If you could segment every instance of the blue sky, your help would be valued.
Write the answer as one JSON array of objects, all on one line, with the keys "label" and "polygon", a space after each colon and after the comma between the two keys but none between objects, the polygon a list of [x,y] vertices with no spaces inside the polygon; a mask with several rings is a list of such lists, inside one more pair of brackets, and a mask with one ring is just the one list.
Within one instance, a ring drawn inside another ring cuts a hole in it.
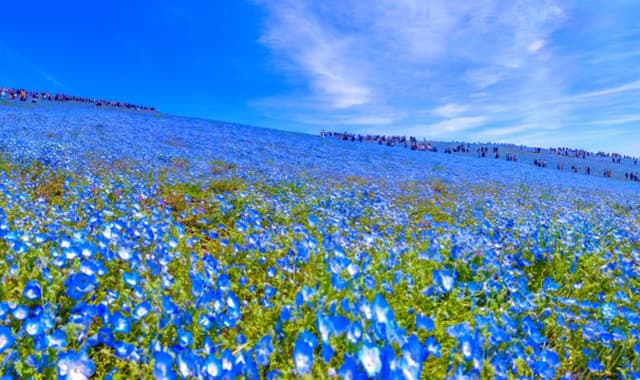
[{"label": "blue sky", "polygon": [[441,140],[510,142],[544,146],[567,146],[640,155],[640,8],[632,1],[527,1],[369,0],[313,1],[309,0],[167,1],[50,2],[36,1],[3,3],[0,42],[0,86],[16,86],[126,101],[155,106],[165,112],[315,133],[322,129],[421,136]]}]

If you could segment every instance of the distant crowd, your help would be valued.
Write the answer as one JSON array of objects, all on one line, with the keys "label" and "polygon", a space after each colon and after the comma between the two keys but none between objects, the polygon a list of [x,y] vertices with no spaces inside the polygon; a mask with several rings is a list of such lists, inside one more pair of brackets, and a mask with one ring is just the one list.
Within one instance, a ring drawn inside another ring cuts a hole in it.
[{"label": "distant crowd", "polygon": [[76,102],[94,104],[99,107],[112,107],[146,111],[156,111],[155,107],[150,107],[137,105],[123,102],[81,97],[59,93],[57,94],[52,94],[47,92],[29,91],[31,90],[8,88],[0,88],[0,98],[7,98],[10,100],[15,100],[25,102],[38,103],[36,102],[40,101]]},{"label": "distant crowd", "polygon": [[635,165],[637,165],[638,159],[637,157],[632,157],[627,155],[623,155],[618,153],[611,153],[599,152],[595,153],[584,150],[577,149],[563,148],[550,148],[550,151],[560,156],[582,158],[592,157],[606,158],[610,158],[613,163],[622,164],[622,159],[633,160]]},{"label": "distant crowd", "polygon": [[[334,132],[321,130],[321,137],[330,137],[345,141],[372,142],[382,145],[391,146],[401,145],[408,149],[423,151],[438,152],[438,147],[431,143],[425,141],[419,142],[415,137],[376,135],[365,135],[342,132]],[[615,164],[621,164],[623,159],[629,160],[637,167],[639,158],[621,154],[600,152],[595,153],[584,150],[560,147],[558,148],[550,148],[549,151],[557,156],[578,158],[585,159],[590,157],[605,158],[611,158],[611,162]],[[501,156],[500,146],[480,146],[476,148],[477,157],[484,158],[490,157],[498,160]],[[448,146],[442,149],[442,152],[446,154],[461,153],[469,154],[471,150],[471,144],[459,144],[455,146]],[[584,167],[573,165],[570,167],[572,173],[583,173],[586,175],[592,175],[592,168],[586,164]],[[640,175],[636,172],[625,172],[625,179],[633,181],[640,181]],[[534,165],[541,168],[547,168],[549,164],[545,160],[537,158],[532,161]],[[530,148],[519,146],[519,150],[529,149],[530,153],[538,154],[542,153],[543,149],[538,147]],[[505,156],[507,161],[518,162],[518,156],[512,152],[508,152]],[[603,169],[601,173],[603,177],[612,178],[612,169]],[[564,171],[565,168],[563,163],[556,163],[556,170]],[[513,144],[508,147],[514,148]]]}]

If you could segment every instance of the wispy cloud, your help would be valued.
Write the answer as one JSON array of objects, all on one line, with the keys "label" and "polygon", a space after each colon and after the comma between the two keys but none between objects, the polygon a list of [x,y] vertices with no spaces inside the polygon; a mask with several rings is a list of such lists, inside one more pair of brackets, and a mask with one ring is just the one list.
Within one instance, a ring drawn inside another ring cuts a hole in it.
[{"label": "wispy cloud", "polygon": [[527,47],[527,50],[532,53],[538,52],[541,48],[543,48],[546,42],[543,40],[537,40],[533,42]]},{"label": "wispy cloud", "polygon": [[592,98],[605,96],[618,94],[626,92],[635,91],[640,90],[640,80],[636,80],[631,82],[609,88],[586,92],[577,94],[559,100],[566,102],[570,102]]},{"label": "wispy cloud", "polygon": [[481,126],[487,121],[486,117],[480,115],[478,116],[468,116],[453,118],[430,124],[417,125],[406,127],[403,130],[404,134],[423,137],[433,138],[437,138],[445,134],[454,139],[457,139],[467,134],[466,132]]},{"label": "wispy cloud", "polygon": [[463,113],[468,110],[468,106],[458,104],[454,103],[449,103],[434,108],[432,111],[433,114],[439,117],[448,118],[454,117],[459,115]]},{"label": "wispy cloud", "polygon": [[270,10],[270,18],[266,32],[261,36],[261,41],[274,50],[290,69],[299,72],[308,79],[313,90],[313,96],[327,106],[340,109],[368,103],[371,99],[371,91],[359,77],[357,58],[350,55],[350,50],[355,42],[346,35],[331,29],[328,25],[324,24],[305,2],[289,1],[282,1],[265,3]]},{"label": "wispy cloud", "polygon": [[[536,141],[546,140],[550,145],[558,130],[572,130],[566,135],[581,139],[576,132],[584,123],[601,121],[600,125],[627,124],[636,121],[610,115],[614,113],[629,115],[632,101],[625,97],[640,89],[638,65],[625,67],[617,73],[597,65],[592,58],[575,61],[593,48],[588,43],[599,43],[597,36],[614,29],[605,45],[615,47],[619,62],[636,58],[636,54],[624,54],[621,47],[640,36],[640,30],[608,23],[604,17],[623,15],[631,8],[621,6],[604,9],[609,15],[601,16],[596,6],[563,0],[515,1],[483,0],[468,3],[443,0],[387,0],[324,2],[305,0],[259,1],[267,15],[261,41],[270,48],[277,67],[291,77],[292,93],[278,95],[287,105],[276,110],[299,122],[315,125],[328,124],[387,127],[388,133],[426,135],[443,139],[467,137],[498,138],[522,137],[536,133]],[[610,75],[602,77],[595,74],[603,70]],[[571,31],[582,33],[572,38]],[[589,8],[577,13],[577,7]]]}]

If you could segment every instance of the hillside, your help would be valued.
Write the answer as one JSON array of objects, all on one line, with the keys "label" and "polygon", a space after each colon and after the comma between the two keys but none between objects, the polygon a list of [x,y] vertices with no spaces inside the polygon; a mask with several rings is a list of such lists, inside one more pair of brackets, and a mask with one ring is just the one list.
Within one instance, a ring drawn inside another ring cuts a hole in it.
[{"label": "hillside", "polygon": [[[460,376],[475,378],[570,378],[626,376],[638,370],[640,347],[638,304],[640,300],[640,183],[624,180],[624,172],[638,166],[626,159],[614,168],[614,179],[555,170],[557,162],[587,162],[599,173],[609,166],[609,157],[563,158],[549,151],[502,147],[521,152],[519,162],[477,157],[474,150],[468,154],[443,154],[446,143],[435,153],[155,113],[100,108],[76,103],[24,104],[2,102],[0,106],[0,220],[0,306],[0,373],[15,378],[49,378],[74,372],[82,378],[195,377],[329,377],[440,378]],[[532,159],[546,160],[552,168],[535,167]]]}]

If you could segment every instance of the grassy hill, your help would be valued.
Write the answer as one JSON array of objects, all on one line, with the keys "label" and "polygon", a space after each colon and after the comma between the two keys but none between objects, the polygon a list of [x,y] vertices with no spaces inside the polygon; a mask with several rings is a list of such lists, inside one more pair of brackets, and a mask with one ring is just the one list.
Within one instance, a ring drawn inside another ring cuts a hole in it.
[{"label": "grassy hill", "polygon": [[[421,152],[175,116],[105,109],[69,103],[38,105],[0,104],[0,280],[0,374],[13,378],[89,377],[134,378],[332,377],[439,378],[465,376],[472,378],[593,378],[637,376],[640,352],[637,305],[640,300],[640,188],[638,183],[536,167],[521,159],[520,163],[464,155]],[[534,155],[552,162],[558,158],[544,150]],[[594,166],[606,164],[593,157]]]}]

